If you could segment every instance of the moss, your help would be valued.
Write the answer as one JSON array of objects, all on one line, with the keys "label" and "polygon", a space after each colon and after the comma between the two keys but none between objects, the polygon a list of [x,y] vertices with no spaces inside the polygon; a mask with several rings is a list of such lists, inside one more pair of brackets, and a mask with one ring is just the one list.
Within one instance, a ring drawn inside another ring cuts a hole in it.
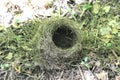
[{"label": "moss", "polygon": [[[2,63],[11,61],[14,62],[18,61],[20,63],[24,63],[24,61],[26,61],[32,58],[31,54],[29,54],[32,49],[33,51],[33,49],[29,47],[30,43],[30,42],[33,38],[35,35],[37,30],[38,30],[40,22],[39,20],[33,20],[29,21],[22,23],[19,25],[18,24],[19,28],[16,28],[12,27],[12,26],[5,31],[3,32],[2,33],[0,37],[0,44],[1,42],[0,46],[0,50],[1,54],[0,54],[2,57],[0,58],[0,62]],[[7,60],[6,57],[9,53],[13,53],[12,59],[11,60]]]}]

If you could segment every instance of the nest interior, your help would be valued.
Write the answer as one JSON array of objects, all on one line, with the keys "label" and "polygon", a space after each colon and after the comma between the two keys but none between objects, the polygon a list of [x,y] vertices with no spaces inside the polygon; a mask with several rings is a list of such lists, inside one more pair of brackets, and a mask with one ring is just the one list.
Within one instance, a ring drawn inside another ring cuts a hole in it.
[{"label": "nest interior", "polygon": [[64,25],[61,26],[54,31],[52,37],[52,39],[54,43],[57,47],[59,47],[63,49],[66,49],[71,47],[74,46],[75,42],[76,44],[77,36],[74,30]]}]

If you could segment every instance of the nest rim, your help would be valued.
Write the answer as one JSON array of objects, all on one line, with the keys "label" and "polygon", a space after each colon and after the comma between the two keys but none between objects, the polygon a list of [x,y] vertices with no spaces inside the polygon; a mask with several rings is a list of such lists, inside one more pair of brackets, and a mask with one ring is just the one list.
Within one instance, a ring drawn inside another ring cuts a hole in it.
[{"label": "nest rim", "polygon": [[[43,28],[44,28],[43,31],[44,37],[43,35],[43,40],[48,37],[49,41],[48,39],[48,43],[52,43],[49,45],[53,46],[53,47],[56,51],[61,52],[61,55],[63,53],[64,55],[67,51],[68,52],[67,55],[69,56],[65,56],[63,57],[68,57],[72,55],[70,54],[76,53],[81,50],[82,47],[81,42],[82,39],[81,38],[79,26],[80,26],[78,23],[69,19],[63,18],[55,18],[47,20],[47,22],[45,22],[45,24]],[[76,42],[72,47],[64,49],[61,48],[56,46],[53,41],[52,39],[53,33],[54,31],[61,27],[61,25],[64,25],[68,27],[73,30],[74,30],[75,33],[77,38]],[[49,25],[50,28],[48,28]]]}]

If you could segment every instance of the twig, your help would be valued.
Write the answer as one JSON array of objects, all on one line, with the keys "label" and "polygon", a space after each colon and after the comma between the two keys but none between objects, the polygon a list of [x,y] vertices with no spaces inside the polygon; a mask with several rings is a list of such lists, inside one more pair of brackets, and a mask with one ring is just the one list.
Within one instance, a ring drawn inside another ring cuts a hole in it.
[{"label": "twig", "polygon": [[3,80],[6,80],[8,72],[6,71],[4,71],[0,70],[0,80],[2,80],[1,76],[2,78],[3,76]]},{"label": "twig", "polygon": [[40,76],[37,78],[40,80],[44,79],[43,78],[43,76],[45,72],[42,72]]},{"label": "twig", "polygon": [[82,70],[80,66],[78,66],[79,71],[81,76],[82,76],[82,80],[86,80]]},{"label": "twig", "polygon": [[112,50],[113,55],[117,58],[118,58],[118,55],[114,52],[116,51]]},{"label": "twig", "polygon": [[58,80],[61,80],[61,78],[63,74],[64,71],[62,71],[60,75]]},{"label": "twig", "polygon": [[61,15],[61,4],[60,0],[58,0],[59,4],[59,18]]}]

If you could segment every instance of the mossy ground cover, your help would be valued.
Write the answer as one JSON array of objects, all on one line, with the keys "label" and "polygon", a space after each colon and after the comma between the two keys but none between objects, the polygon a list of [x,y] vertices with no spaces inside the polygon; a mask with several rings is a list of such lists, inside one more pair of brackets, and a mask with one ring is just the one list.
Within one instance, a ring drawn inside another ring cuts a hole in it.
[{"label": "mossy ground cover", "polygon": [[[64,71],[60,70],[55,70],[45,71],[37,70],[39,69],[38,62],[40,57],[38,56],[39,54],[39,50],[42,43],[38,44],[40,42],[45,39],[43,35],[49,31],[51,30],[46,31],[45,27],[41,27],[41,25],[47,25],[51,23],[46,21],[49,21],[49,19],[41,20],[34,20],[23,23],[21,23],[17,25],[18,27],[16,28],[13,26],[6,30],[7,29],[2,29],[0,32],[0,67],[1,73],[0,71],[0,76],[5,76],[6,73],[9,76],[5,79],[11,80],[15,79],[16,80],[19,78],[23,79],[28,78],[28,80],[32,79],[46,79],[46,78],[50,79],[55,78],[55,76],[59,77],[56,79],[66,79],[70,80],[71,79],[71,75],[75,78],[72,79],[77,79],[79,68],[75,66],[82,66],[83,70],[90,70],[94,72],[92,73],[99,73],[102,71],[104,71],[108,73],[107,77],[108,76],[110,80],[114,79],[115,77],[120,75],[120,24],[120,6],[117,0],[106,1],[106,2],[97,0],[99,1],[94,1],[90,3],[86,3],[81,5],[77,5],[78,10],[82,10],[81,11],[82,14],[76,14],[72,17],[75,21],[77,23],[81,26],[78,26],[78,27],[81,33],[80,32],[81,40],[81,45],[82,45],[80,53],[82,57],[81,57],[76,60],[76,58],[72,58],[74,62],[75,59],[76,61],[77,62],[73,64],[69,64],[72,66],[69,66],[68,70]],[[70,73],[70,76],[68,76],[67,72]],[[10,73],[14,73],[11,76]],[[71,71],[71,68],[75,68],[73,69]],[[17,77],[14,76],[17,75]]]}]

